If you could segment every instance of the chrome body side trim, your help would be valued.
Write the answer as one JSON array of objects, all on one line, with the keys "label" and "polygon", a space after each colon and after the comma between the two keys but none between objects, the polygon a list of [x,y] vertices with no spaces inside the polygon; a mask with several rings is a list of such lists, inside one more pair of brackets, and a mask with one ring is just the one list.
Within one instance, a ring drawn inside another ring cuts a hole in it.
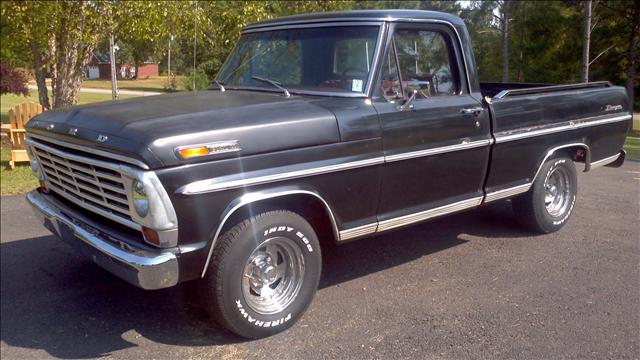
[{"label": "chrome body side trim", "polygon": [[485,140],[481,140],[441,147],[422,150],[411,152],[385,156],[385,162],[391,162],[404,160],[414,158],[427,156],[451,152],[475,148],[479,147],[488,146],[492,143],[492,139],[487,139]]},{"label": "chrome body side trim", "polygon": [[621,152],[619,152],[619,153],[591,163],[590,169],[592,169],[604,166],[614,162],[621,156]]},{"label": "chrome body side trim", "polygon": [[113,159],[127,163],[141,168],[147,170],[150,168],[141,161],[131,158],[124,156],[101,150],[95,148],[91,148],[75,144],[64,142],[51,138],[32,133],[28,133],[27,137],[32,138],[51,143],[57,145],[81,151],[91,154],[98,155],[107,158]]},{"label": "chrome body side trim", "polygon": [[214,178],[197,181],[183,186],[176,191],[184,195],[191,195],[219,191],[262,184],[269,183],[322,174],[375,165],[384,164],[384,156],[374,158],[318,167],[255,177],[228,181],[222,180],[219,178]]},{"label": "chrome body side trim", "polygon": [[291,171],[269,175],[259,176],[234,180],[226,180],[222,178],[213,178],[202,180],[187,184],[179,188],[176,192],[184,195],[192,195],[227,190],[237,188],[293,179],[363,167],[378,165],[388,162],[400,161],[412,158],[435,155],[445,153],[492,145],[493,139],[482,140],[406,153],[349,162],[345,163]]},{"label": "chrome body side trim", "polygon": [[501,143],[532,137],[565,131],[578,129],[586,127],[595,126],[616,122],[625,121],[630,119],[631,115],[628,114],[619,116],[603,118],[599,116],[586,118],[548,125],[545,125],[533,128],[524,128],[499,132],[494,134],[497,143]]},{"label": "chrome body side trim", "polygon": [[531,187],[533,183],[527,183],[521,185],[492,192],[485,195],[484,202],[485,203],[502,199],[512,197],[512,196],[527,192]]},{"label": "chrome body side trim", "polygon": [[381,232],[415,223],[439,216],[479,206],[482,202],[483,197],[480,196],[435,208],[419,212],[398,217],[382,221],[379,222],[377,232]]},{"label": "chrome body side trim", "polygon": [[300,194],[312,196],[319,200],[324,206],[332,223],[332,226],[335,240],[340,239],[340,235],[334,214],[327,202],[322,196],[312,191],[293,189],[291,190],[287,190],[272,192],[264,192],[248,193],[234,200],[227,208],[218,227],[212,240],[206,262],[202,272],[201,277],[204,277],[209,264],[218,238],[224,226],[231,215],[244,206],[263,200]]},{"label": "chrome body side trim", "polygon": [[340,231],[340,236],[338,241],[344,241],[355,238],[365,236],[377,232],[378,222],[373,223],[364,225],[344,230]]},{"label": "chrome body side trim", "polygon": [[179,277],[179,269],[176,255],[168,250],[154,252],[122,245],[116,246],[119,242],[96,230],[73,216],[71,212],[66,209],[63,211],[53,200],[42,194],[37,189],[27,194],[27,200],[32,207],[36,215],[50,231],[72,246],[79,247],[82,252],[103,268],[136,286],[146,289],[157,289],[169,287],[177,284]]}]

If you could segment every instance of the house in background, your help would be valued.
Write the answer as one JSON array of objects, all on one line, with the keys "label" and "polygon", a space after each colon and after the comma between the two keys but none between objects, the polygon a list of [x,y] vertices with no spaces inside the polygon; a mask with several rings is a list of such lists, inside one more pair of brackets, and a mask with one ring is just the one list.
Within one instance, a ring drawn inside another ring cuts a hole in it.
[{"label": "house in background", "polygon": [[[108,55],[94,54],[87,71],[86,76],[87,79],[110,79],[111,75],[110,59]],[[154,76],[159,76],[159,68],[158,64],[149,59],[138,67],[138,79],[142,79]],[[124,64],[116,65],[116,75],[118,79],[132,79],[136,77],[136,69],[134,65]]]}]

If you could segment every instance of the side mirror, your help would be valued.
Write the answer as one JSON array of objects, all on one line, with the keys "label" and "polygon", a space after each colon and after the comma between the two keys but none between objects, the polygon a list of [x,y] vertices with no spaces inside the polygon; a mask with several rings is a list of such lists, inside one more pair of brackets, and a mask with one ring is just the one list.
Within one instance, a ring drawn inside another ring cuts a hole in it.
[{"label": "side mirror", "polygon": [[398,110],[401,111],[413,110],[414,106],[413,105],[413,101],[415,100],[417,92],[418,91],[414,89],[411,94],[411,95],[407,100],[402,103],[402,105],[398,106]]}]

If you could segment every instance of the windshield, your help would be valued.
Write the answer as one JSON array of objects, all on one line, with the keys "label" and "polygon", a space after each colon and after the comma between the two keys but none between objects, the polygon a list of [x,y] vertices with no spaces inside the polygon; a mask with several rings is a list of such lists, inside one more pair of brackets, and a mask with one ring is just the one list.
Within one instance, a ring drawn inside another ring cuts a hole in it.
[{"label": "windshield", "polygon": [[293,93],[297,90],[304,91],[346,93],[364,93],[371,69],[379,28],[378,26],[340,26],[314,28],[292,29],[251,33],[242,35],[237,45],[229,56],[217,78],[227,88],[240,87],[263,88],[278,91],[273,85],[263,81],[258,81],[255,77],[272,80]]}]

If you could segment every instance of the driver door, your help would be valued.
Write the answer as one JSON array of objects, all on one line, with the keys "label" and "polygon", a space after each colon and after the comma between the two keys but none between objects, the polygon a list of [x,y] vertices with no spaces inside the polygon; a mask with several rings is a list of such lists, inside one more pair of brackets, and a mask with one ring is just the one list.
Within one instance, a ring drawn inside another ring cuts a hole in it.
[{"label": "driver door", "polygon": [[[455,32],[446,25],[434,24],[407,24],[399,23],[392,27],[393,33],[384,58],[381,78],[378,84],[381,96],[374,101],[382,126],[385,161],[378,214],[381,231],[421,220],[440,214],[478,205],[483,197],[482,187],[489,157],[490,139],[489,117],[477,100],[471,97]],[[410,105],[406,102],[413,94],[414,98]]]}]

